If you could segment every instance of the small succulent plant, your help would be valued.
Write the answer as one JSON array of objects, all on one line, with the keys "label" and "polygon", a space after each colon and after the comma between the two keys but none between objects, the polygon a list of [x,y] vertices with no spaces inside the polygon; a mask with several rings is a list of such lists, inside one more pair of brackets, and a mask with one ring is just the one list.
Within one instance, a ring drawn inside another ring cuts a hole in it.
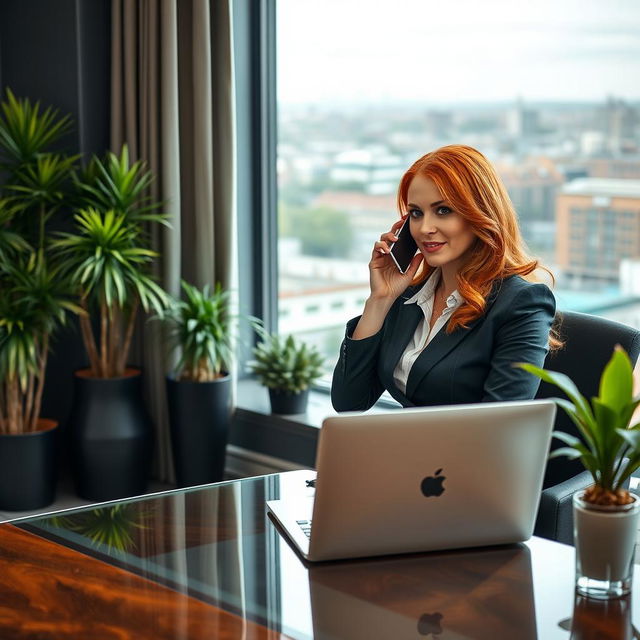
[{"label": "small succulent plant", "polygon": [[284,337],[273,334],[263,333],[261,340],[254,349],[253,354],[256,359],[248,364],[264,386],[290,393],[300,393],[306,389],[323,374],[324,359],[315,347],[308,345],[302,341],[298,341],[291,335]]}]

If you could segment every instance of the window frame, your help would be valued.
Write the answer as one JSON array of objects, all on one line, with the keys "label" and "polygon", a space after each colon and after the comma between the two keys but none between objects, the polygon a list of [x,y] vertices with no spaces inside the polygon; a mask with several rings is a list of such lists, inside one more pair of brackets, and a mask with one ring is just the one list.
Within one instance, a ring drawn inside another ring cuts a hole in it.
[{"label": "window frame", "polygon": [[[233,44],[235,75],[236,120],[237,234],[239,269],[238,279],[240,308],[263,321],[266,331],[276,331],[278,315],[277,282],[278,267],[277,244],[277,114],[276,81],[276,4],[274,0],[234,0],[232,4],[233,16]],[[251,344],[250,330],[246,328],[245,343]]]}]

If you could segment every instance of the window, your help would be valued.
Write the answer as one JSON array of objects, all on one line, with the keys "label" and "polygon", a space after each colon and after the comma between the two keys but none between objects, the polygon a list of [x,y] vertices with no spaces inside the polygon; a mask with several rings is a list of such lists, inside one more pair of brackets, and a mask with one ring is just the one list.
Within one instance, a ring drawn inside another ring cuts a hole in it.
[{"label": "window", "polygon": [[[604,4],[599,0],[539,0],[535,3],[463,0],[443,4],[421,0],[383,1],[365,6],[358,0],[277,0],[278,223],[279,295],[298,316],[284,323],[323,348],[329,363],[335,362],[345,322],[359,312],[368,292],[367,264],[373,243],[397,218],[395,198],[398,180],[410,163],[427,151],[455,141],[477,147],[495,163],[516,205],[529,249],[555,272],[557,287],[594,293],[593,270],[604,288],[625,289],[617,274],[621,255],[589,256],[614,242],[613,222],[619,214],[634,220],[640,203],[640,6],[631,0]],[[556,242],[556,219],[566,214],[571,253]],[[311,299],[331,298],[327,313],[318,313]],[[616,199],[625,196],[635,203],[620,213]],[[578,308],[586,309],[578,295],[571,295]],[[571,198],[561,214],[562,198]],[[640,261],[640,252],[629,257]]]}]

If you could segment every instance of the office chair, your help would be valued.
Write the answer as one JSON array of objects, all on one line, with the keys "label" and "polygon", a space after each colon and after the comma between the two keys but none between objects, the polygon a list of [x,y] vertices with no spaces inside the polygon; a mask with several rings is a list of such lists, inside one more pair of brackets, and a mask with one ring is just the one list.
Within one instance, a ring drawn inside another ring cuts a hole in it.
[{"label": "office chair", "polygon": [[[634,367],[640,352],[640,331],[626,325],[599,317],[581,313],[566,311],[557,314],[556,319],[560,335],[565,345],[562,349],[548,354],[543,368],[567,374],[587,399],[598,395],[600,375],[611,356],[615,345],[620,344],[627,352]],[[573,523],[572,494],[593,484],[592,476],[584,468],[579,459],[571,460],[564,457],[548,460],[539,510],[534,533],[539,536],[569,544],[573,544]],[[578,436],[577,428],[563,410],[558,408],[554,429]],[[536,398],[565,397],[557,387],[545,382],[541,382]],[[552,442],[552,450],[565,445],[554,438]]]}]

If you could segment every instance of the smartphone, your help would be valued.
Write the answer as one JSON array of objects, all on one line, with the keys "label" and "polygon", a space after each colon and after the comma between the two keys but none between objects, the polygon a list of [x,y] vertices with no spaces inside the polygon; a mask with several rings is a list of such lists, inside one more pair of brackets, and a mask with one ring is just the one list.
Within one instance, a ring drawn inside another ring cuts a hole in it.
[{"label": "smartphone", "polygon": [[399,240],[392,244],[390,250],[390,254],[400,272],[404,274],[407,270],[411,261],[418,249],[417,245],[410,232],[410,218],[408,215],[397,236]]}]

